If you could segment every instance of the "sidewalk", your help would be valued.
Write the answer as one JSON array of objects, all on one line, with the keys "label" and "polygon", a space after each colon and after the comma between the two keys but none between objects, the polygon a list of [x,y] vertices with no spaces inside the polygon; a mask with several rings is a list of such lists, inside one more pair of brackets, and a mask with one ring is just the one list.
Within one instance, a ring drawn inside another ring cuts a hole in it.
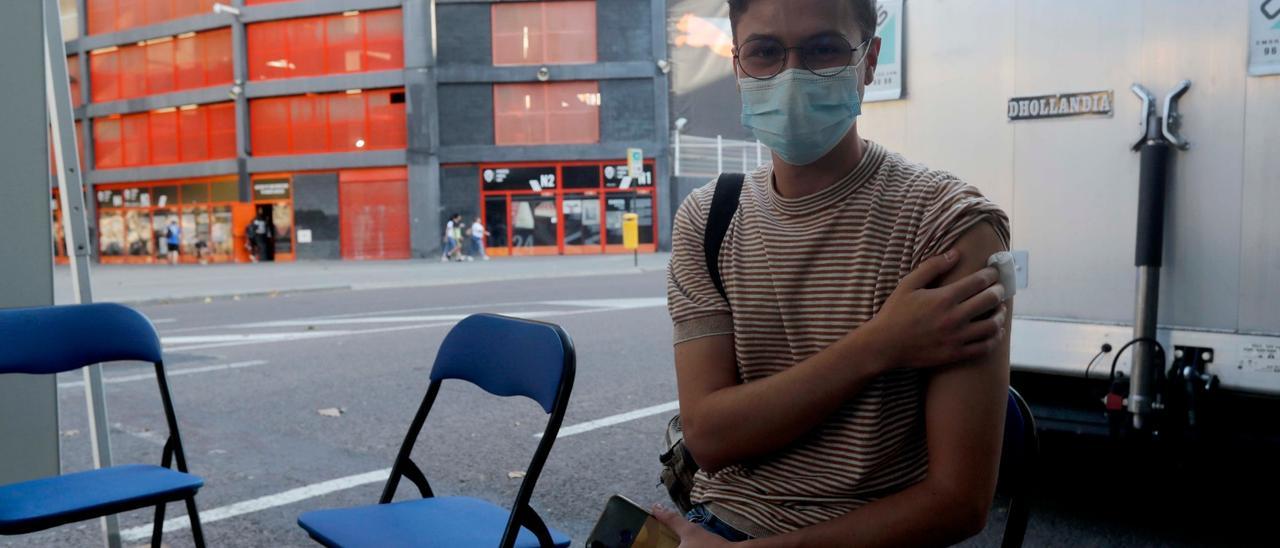
[{"label": "sidewalk", "polygon": [[[110,265],[92,264],[90,268],[95,302],[146,303],[224,298],[292,292],[347,289],[351,290],[448,285],[497,281],[625,274],[665,270],[670,254],[640,254],[638,269],[630,255],[567,256],[497,258],[486,262],[442,263],[437,260],[375,261],[326,261],[281,263],[194,265]],[[56,304],[70,304],[73,300],[70,267],[56,266],[54,276]]]}]

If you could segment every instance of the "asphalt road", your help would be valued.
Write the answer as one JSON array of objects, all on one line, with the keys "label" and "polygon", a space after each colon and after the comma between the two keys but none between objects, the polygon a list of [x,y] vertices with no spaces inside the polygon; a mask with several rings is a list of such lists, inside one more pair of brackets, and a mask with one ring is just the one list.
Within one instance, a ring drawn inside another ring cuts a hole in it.
[{"label": "asphalt road", "polygon": [[[482,311],[525,314],[560,324],[574,339],[578,354],[577,378],[565,427],[673,402],[675,395],[663,274],[650,273],[395,289],[313,292],[139,307],[156,322],[165,341],[171,385],[190,467],[207,481],[198,498],[210,546],[311,546],[295,521],[306,510],[374,503],[413,413],[426,388],[434,351],[458,315]],[[1140,466],[1105,443],[1051,435],[1044,440],[1046,459],[1026,544],[1030,546],[1175,546],[1265,544],[1275,540],[1276,455],[1223,454],[1223,461],[1188,467]],[[475,496],[508,506],[520,482],[511,473],[524,471],[546,419],[538,406],[527,399],[493,397],[459,381],[446,384],[414,454],[438,494]],[[582,543],[608,496],[619,492],[643,504],[664,501],[665,494],[657,484],[657,456],[669,410],[559,438],[543,473],[532,505],[550,523]],[[143,366],[122,363],[107,370],[112,439],[116,462],[159,462],[164,420],[155,387]],[[88,469],[90,457],[80,376],[59,378],[64,471]],[[1,546],[92,546],[100,543],[97,521],[32,535],[0,539]],[[127,546],[147,543],[152,515],[149,511],[121,515]],[[968,545],[997,546],[1004,513],[998,505],[985,532]],[[165,536],[169,546],[190,546],[190,532],[180,527]],[[410,483],[402,482],[399,498],[414,497]],[[172,505],[167,517],[182,519],[181,508]]]}]

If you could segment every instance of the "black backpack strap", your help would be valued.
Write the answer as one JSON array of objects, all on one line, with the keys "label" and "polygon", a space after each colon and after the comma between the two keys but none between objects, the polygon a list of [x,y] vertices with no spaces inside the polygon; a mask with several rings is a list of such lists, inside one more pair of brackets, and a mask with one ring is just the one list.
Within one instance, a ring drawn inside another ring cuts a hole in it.
[{"label": "black backpack strap", "polygon": [[709,212],[704,234],[704,247],[706,263],[710,277],[717,290],[727,302],[728,299],[719,268],[719,253],[729,226],[738,207],[745,176],[741,173],[722,173],[718,179]]}]

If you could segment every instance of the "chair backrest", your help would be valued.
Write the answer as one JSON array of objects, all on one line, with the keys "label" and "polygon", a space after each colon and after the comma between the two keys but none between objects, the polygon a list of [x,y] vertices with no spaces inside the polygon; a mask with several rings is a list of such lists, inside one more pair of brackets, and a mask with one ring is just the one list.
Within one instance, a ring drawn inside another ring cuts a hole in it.
[{"label": "chair backrest", "polygon": [[1039,444],[1036,424],[1029,406],[1019,393],[1011,387],[1009,391],[999,476],[999,489],[1010,497],[1009,510],[1002,542],[1003,548],[1021,547],[1029,521],[1029,498],[1039,453]]},{"label": "chair backrest", "polygon": [[163,362],[160,340],[151,322],[136,310],[114,303],[94,304],[8,309],[0,309],[0,373],[54,374],[98,363],[114,361],[142,361],[154,363]]},{"label": "chair backrest", "polygon": [[431,380],[456,379],[468,381],[497,396],[525,396],[539,403],[547,413],[551,414],[565,374],[571,374],[574,353],[571,341],[561,328],[553,324],[487,314],[477,314],[465,318],[452,329],[440,346],[431,374]]}]

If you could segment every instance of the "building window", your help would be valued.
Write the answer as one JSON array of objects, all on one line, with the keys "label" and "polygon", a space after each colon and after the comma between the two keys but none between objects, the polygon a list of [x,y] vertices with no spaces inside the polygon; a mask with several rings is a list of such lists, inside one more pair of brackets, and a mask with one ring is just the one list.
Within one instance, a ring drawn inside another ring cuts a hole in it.
[{"label": "building window", "polygon": [[255,99],[250,102],[251,137],[253,154],[259,156],[332,152],[349,152],[378,149],[402,149],[406,147],[406,122],[403,90],[399,89],[365,91],[355,90],[344,92]]},{"label": "building window", "polygon": [[594,63],[597,59],[596,22],[596,3],[592,1],[555,1],[551,2],[499,3],[492,5],[492,49],[494,66]]},{"label": "building window", "polygon": [[101,185],[94,186],[97,205],[100,254],[103,263],[148,263],[164,261],[168,251],[166,232],[171,220],[180,228],[180,257],[183,262],[209,261],[216,262],[232,262],[235,254],[232,212],[239,200],[236,179],[221,178],[210,181],[174,181]]},{"label": "building window", "polygon": [[599,143],[599,108],[601,99],[598,82],[590,81],[572,81],[574,82],[494,84],[495,144],[500,145],[567,144]]},{"label": "building window", "polygon": [[133,45],[96,50],[90,55],[91,97],[94,102],[111,101],[230,83],[233,78],[231,55],[231,29],[219,29],[200,33],[188,33],[174,37],[164,37]]},{"label": "building window", "polygon": [[200,106],[190,105],[179,108],[169,108],[148,112],[113,116],[95,119],[93,126],[96,169],[103,169],[202,161],[235,157],[235,137],[234,106],[231,102]]},{"label": "building window", "polygon": [[251,80],[263,80],[396,69],[403,67],[403,45],[402,12],[398,9],[363,12],[356,12],[251,24],[247,30],[248,62]]},{"label": "building window", "polygon": [[136,27],[154,24],[175,19],[211,13],[215,0],[86,0],[88,17],[88,34],[98,34],[116,32]]}]

